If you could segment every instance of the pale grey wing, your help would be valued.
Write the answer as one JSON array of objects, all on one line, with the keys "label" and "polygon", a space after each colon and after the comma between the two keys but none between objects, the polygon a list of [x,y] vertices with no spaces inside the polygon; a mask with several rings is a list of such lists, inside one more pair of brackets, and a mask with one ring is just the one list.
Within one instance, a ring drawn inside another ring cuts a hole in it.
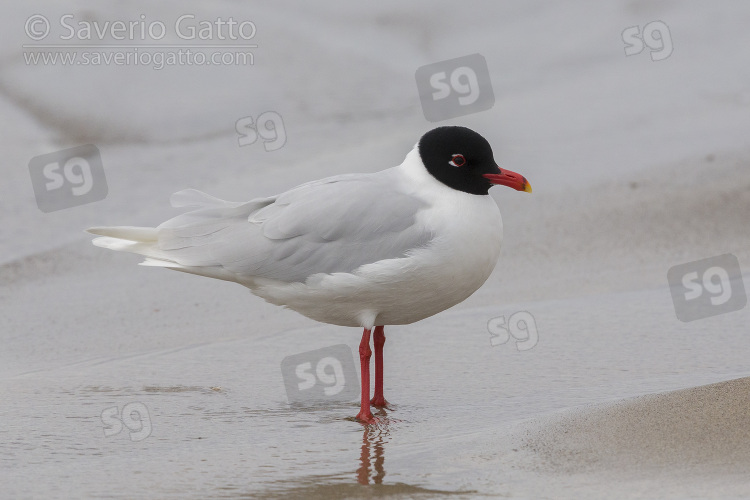
[{"label": "pale grey wing", "polygon": [[425,246],[433,235],[417,223],[417,213],[426,206],[420,201],[394,188],[392,172],[385,171],[375,174],[360,174],[339,176],[303,185],[274,197],[218,206],[206,205],[201,209],[181,215],[158,227],[158,246],[175,262],[187,267],[218,267],[229,272],[240,280],[255,277],[270,278],[289,282],[304,281],[313,274],[322,273],[350,272],[363,265],[386,259],[404,257],[411,250]]}]

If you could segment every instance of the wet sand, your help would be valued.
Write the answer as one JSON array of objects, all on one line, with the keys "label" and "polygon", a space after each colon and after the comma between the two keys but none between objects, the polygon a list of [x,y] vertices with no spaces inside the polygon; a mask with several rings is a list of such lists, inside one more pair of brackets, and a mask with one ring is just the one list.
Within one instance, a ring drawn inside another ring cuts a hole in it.
[{"label": "wet sand", "polygon": [[623,498],[661,496],[692,498],[745,498],[750,492],[750,378],[743,378],[724,382],[670,392],[646,395],[599,406],[582,408],[529,423],[523,431],[518,433],[520,452],[526,454],[525,470],[532,474],[539,474],[548,488],[585,484],[590,493],[598,490],[610,497]]}]

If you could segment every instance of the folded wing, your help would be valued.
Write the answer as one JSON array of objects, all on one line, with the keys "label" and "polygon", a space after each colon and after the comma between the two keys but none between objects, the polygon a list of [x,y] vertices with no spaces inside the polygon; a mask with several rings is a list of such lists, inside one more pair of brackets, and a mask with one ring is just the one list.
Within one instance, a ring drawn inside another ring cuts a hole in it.
[{"label": "folded wing", "polygon": [[274,197],[256,199],[245,203],[227,202],[194,190],[182,191],[174,194],[171,201],[174,206],[189,206],[197,208],[167,221],[156,228],[91,228],[90,232],[104,236],[93,241],[100,246],[137,253],[147,257],[144,265],[155,265],[232,281],[246,282],[257,276],[289,282],[304,282],[309,276],[320,273],[352,272],[360,266],[381,260],[404,257],[412,250],[427,245],[432,235],[418,223],[417,213],[426,206],[418,199],[395,190],[386,170],[377,174],[344,175],[305,184]]}]

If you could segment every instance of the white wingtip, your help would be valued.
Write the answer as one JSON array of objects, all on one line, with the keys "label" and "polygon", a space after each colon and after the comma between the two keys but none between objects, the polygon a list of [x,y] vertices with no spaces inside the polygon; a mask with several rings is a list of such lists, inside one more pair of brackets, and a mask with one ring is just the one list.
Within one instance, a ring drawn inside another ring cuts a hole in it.
[{"label": "white wingtip", "polygon": [[122,251],[128,251],[130,247],[137,245],[137,243],[132,241],[119,239],[110,237],[99,237],[91,241],[96,246],[113,250]]},{"label": "white wingtip", "polygon": [[113,227],[93,227],[86,229],[86,232],[100,236],[116,238],[136,242],[147,243],[156,242],[158,239],[157,229],[149,227],[123,226],[115,226]]},{"label": "white wingtip", "polygon": [[155,259],[146,257],[143,261],[138,264],[142,266],[155,267],[161,267],[172,268],[176,269],[183,268],[183,266],[177,263],[173,262]]}]

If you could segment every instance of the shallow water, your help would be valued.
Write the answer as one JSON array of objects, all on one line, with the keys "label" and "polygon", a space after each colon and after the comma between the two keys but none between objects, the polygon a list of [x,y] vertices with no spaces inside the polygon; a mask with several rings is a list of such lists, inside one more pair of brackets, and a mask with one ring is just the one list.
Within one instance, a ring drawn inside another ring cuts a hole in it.
[{"label": "shallow water", "polygon": [[[79,496],[110,498],[193,498],[218,497],[407,495],[412,496],[513,494],[513,454],[507,449],[508,435],[517,422],[566,408],[639,394],[697,385],[747,374],[744,354],[750,343],[743,331],[747,312],[727,314],[698,325],[677,323],[666,287],[660,289],[486,308],[454,310],[411,326],[387,329],[385,390],[392,407],[375,413],[382,421],[376,426],[365,427],[350,418],[358,411],[357,402],[330,404],[288,404],[279,363],[287,355],[345,342],[356,352],[358,331],[318,326],[260,337],[208,342],[177,349],[154,350],[120,358],[95,359],[4,378],[3,443],[0,459],[7,474],[2,486],[8,497]],[[521,352],[511,343],[491,346],[486,319],[519,310],[532,311],[539,330],[538,345]],[[119,417],[124,424],[119,432],[109,436],[102,412],[113,407],[120,413],[126,406],[146,409],[147,416]],[[381,485],[378,489],[359,490],[361,485]],[[684,349],[686,336],[692,348]]]}]

